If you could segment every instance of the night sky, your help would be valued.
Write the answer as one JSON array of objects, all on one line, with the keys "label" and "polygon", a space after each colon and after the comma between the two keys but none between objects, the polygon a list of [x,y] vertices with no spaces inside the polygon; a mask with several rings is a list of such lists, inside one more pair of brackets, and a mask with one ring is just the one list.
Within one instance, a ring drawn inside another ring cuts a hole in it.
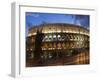
[{"label": "night sky", "polygon": [[80,25],[88,29],[89,29],[89,23],[90,25],[89,21],[90,23],[89,19],[89,15],[82,15],[68,14],[60,14],[56,13],[58,14],[50,13],[40,13],[30,12],[26,12],[26,17],[25,15],[26,19],[26,36],[28,34],[28,30],[31,26],[32,27],[36,25],[39,25],[45,23],[66,23],[71,24]]}]

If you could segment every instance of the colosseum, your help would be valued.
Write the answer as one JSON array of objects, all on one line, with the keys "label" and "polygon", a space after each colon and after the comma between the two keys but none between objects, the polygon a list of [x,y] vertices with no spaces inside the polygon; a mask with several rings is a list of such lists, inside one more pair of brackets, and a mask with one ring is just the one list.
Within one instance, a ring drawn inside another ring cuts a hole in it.
[{"label": "colosseum", "polygon": [[60,23],[45,23],[47,24],[43,24],[31,27],[28,32],[28,36],[26,38],[26,67],[43,66],[51,66],[68,65],[76,65],[89,64],[90,61],[89,56],[89,30],[81,26],[76,25],[72,24]]}]

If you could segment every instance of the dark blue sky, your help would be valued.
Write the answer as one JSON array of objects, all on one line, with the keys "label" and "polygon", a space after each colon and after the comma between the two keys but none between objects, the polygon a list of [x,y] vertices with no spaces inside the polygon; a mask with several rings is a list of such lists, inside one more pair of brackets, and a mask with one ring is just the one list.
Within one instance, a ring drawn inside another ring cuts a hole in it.
[{"label": "dark blue sky", "polygon": [[26,33],[27,35],[28,31],[29,28],[34,26],[35,25],[39,25],[43,23],[67,23],[71,24],[80,25],[86,28],[89,28],[89,21],[90,23],[89,19],[89,15],[82,15],[68,14],[60,14],[56,13],[58,14],[52,13],[42,13],[30,12],[26,12]]}]

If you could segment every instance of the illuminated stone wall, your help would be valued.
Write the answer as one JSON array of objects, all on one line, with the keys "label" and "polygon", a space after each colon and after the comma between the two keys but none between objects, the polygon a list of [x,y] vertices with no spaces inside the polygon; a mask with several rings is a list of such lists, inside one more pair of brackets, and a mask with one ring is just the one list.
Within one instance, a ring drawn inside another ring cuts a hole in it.
[{"label": "illuminated stone wall", "polygon": [[[42,60],[42,58],[48,59],[53,58],[55,57],[53,56],[57,56],[54,58],[59,58],[63,56],[63,59],[65,59],[65,62],[62,64],[84,64],[89,63],[89,30],[86,29],[80,26],[73,25],[69,24],[43,24],[39,26],[35,26],[29,29],[29,31],[26,41],[26,58],[30,59],[34,59],[34,56],[35,52],[34,54],[35,44],[35,40],[37,33],[38,30],[39,32],[44,34],[41,47],[43,53],[40,55]],[[70,59],[66,59],[67,56],[67,58],[69,57]],[[83,52],[80,51],[83,50]],[[77,51],[76,53],[74,52]],[[69,62],[67,61],[69,60]],[[71,60],[71,63],[70,61]]]}]

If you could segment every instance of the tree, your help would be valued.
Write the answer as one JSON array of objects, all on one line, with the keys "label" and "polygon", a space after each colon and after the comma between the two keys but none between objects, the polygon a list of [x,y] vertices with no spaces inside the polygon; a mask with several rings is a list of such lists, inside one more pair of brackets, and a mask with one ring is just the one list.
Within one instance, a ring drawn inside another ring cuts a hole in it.
[{"label": "tree", "polygon": [[35,44],[34,57],[35,60],[38,61],[41,59],[42,49],[41,47],[44,34],[40,32],[37,30],[37,32],[35,40]]}]

